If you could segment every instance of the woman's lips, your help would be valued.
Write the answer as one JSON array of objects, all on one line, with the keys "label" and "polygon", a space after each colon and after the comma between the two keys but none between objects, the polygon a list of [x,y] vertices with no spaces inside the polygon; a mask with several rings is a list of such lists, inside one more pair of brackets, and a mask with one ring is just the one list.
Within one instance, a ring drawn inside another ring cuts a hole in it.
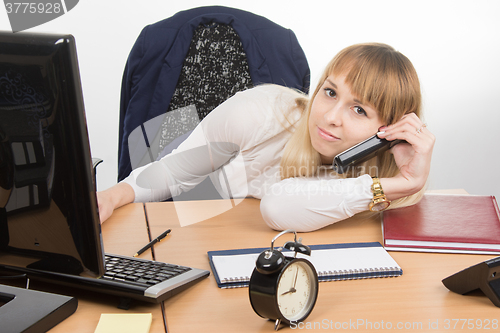
[{"label": "woman's lips", "polygon": [[318,127],[318,135],[325,140],[333,142],[333,141],[337,141],[341,139],[325,131]]}]

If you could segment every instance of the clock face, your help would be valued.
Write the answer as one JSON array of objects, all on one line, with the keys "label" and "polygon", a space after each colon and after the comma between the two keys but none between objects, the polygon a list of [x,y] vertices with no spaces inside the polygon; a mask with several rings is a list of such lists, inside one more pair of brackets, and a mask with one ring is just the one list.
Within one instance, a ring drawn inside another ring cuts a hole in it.
[{"label": "clock face", "polygon": [[300,321],[304,319],[308,316],[314,306],[317,296],[318,289],[317,276],[313,267],[304,261],[299,260],[295,260],[286,266],[282,273],[278,282],[277,293],[277,299],[278,307],[283,317],[289,321]]}]

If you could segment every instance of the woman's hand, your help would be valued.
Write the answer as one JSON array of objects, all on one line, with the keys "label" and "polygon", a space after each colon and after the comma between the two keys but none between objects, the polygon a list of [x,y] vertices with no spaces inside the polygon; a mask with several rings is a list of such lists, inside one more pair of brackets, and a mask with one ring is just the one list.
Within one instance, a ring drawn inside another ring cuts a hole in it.
[{"label": "woman's hand", "polygon": [[100,222],[102,223],[109,218],[112,214],[114,210],[114,204],[112,203],[112,199],[109,193],[110,192],[103,191],[105,192],[98,192],[96,193],[97,197],[98,207]]},{"label": "woman's hand", "polygon": [[115,209],[129,203],[133,202],[135,198],[135,194],[131,186],[126,183],[118,183],[118,184],[104,191],[96,193],[97,197],[99,213],[100,221],[102,223],[108,219],[112,214]]},{"label": "woman's hand", "polygon": [[406,115],[399,121],[393,125],[382,127],[378,136],[386,139],[390,141],[398,139],[407,141],[394,146],[391,150],[400,172],[396,177],[380,179],[385,193],[390,200],[396,199],[413,194],[421,190],[425,186],[430,170],[431,157],[435,141],[435,137],[415,114],[411,113]]}]

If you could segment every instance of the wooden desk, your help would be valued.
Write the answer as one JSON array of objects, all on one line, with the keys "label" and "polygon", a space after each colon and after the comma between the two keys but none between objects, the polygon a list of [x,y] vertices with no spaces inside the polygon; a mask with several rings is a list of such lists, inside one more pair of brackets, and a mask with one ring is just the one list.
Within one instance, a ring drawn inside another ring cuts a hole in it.
[{"label": "wooden desk", "polygon": [[[442,279],[462,269],[493,257],[480,255],[436,254],[389,252],[404,270],[403,276],[395,278],[359,280],[320,283],[320,290],[315,308],[302,327],[311,331],[336,330],[340,331],[355,330],[363,332],[400,327],[403,332],[427,332],[432,330],[438,332],[460,331],[464,321],[456,321],[452,319],[467,319],[480,320],[484,327],[489,319],[491,332],[493,328],[491,321],[499,317],[500,309],[496,307],[483,295],[462,296],[448,291],[441,283]],[[146,205],[152,238],[170,227],[173,232],[154,248],[157,260],[210,270],[206,251],[254,247],[267,247],[277,232],[269,229],[261,218],[258,199],[246,199],[236,207],[206,221],[182,227],[177,219],[175,205],[188,205],[193,215],[219,209],[217,202],[151,203]],[[258,317],[252,310],[248,297],[248,288],[230,289],[219,289],[212,275],[197,284],[164,302],[169,333],[192,332],[271,332],[275,324]],[[66,293],[78,297],[79,305],[77,312],[52,329],[49,333],[70,332],[93,333],[102,313],[153,313],[151,333],[165,333],[160,305],[137,302],[127,311],[118,309],[116,297],[71,289]],[[116,211],[110,220],[103,224],[103,237],[106,252],[130,256],[147,242],[147,231],[142,204],[130,204]],[[310,244],[382,241],[380,221],[374,220],[364,220],[353,218],[315,232],[300,234],[305,244]],[[140,257],[152,259],[149,250]],[[53,292],[63,293],[61,288],[54,288]],[[287,327],[282,327],[280,331],[293,331]],[[479,331],[468,329],[466,324],[463,329],[470,332]]]},{"label": "wooden desk", "polygon": [[[492,320],[499,318],[500,309],[496,307],[483,295],[462,296],[448,291],[441,283],[442,279],[460,270],[493,257],[484,255],[474,255],[390,252],[393,257],[404,270],[403,276],[394,278],[358,280],[320,283],[320,290],[315,308],[304,324],[303,328],[315,328],[319,331],[334,330],[378,331],[390,328],[406,332],[425,331],[460,331],[464,322],[453,319],[471,319],[484,327],[489,322],[490,330],[499,326],[492,326]],[[181,227],[175,211],[174,203],[151,203],[146,205],[152,236],[156,236],[168,228],[172,229],[171,235],[164,241],[154,246],[157,260],[210,270],[206,251],[252,247],[267,247],[277,232],[269,229],[261,218],[258,199],[246,199],[238,206],[220,215],[199,223]],[[169,332],[271,332],[274,324],[257,316],[252,310],[248,296],[248,288],[230,289],[219,289],[213,275],[165,302],[166,313]],[[373,241],[382,242],[380,221],[352,218],[315,232],[299,234],[305,244],[339,243]],[[189,205],[194,214],[217,208],[216,202],[184,202],[175,205]],[[280,331],[291,331],[289,327],[283,327]]]}]

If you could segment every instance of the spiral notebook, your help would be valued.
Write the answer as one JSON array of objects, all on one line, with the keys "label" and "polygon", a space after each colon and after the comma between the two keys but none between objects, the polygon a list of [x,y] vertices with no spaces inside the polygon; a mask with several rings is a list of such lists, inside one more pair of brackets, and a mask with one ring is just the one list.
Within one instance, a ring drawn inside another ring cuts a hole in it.
[{"label": "spiral notebook", "polygon": [[[311,256],[299,254],[296,256],[308,259],[317,270],[319,282],[358,279],[389,277],[394,277],[402,275],[402,269],[383,247],[379,242],[362,243],[324,244],[310,246],[312,252]],[[214,251],[208,251],[209,262],[219,288],[228,288],[247,287],[252,273],[255,266],[255,262],[260,253],[268,248],[253,248],[245,249]],[[287,256],[293,256],[294,252],[282,251]]]}]

